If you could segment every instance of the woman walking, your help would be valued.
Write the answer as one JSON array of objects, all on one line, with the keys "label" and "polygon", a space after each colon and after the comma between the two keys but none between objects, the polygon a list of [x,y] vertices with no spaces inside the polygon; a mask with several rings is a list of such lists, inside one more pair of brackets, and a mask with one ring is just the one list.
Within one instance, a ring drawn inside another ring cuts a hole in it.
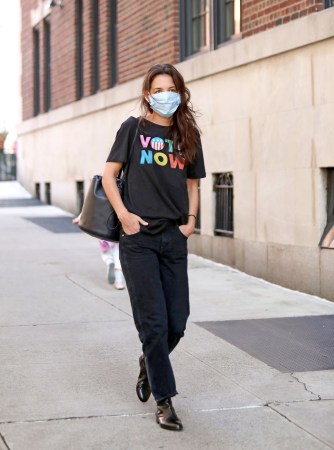
[{"label": "woman walking", "polygon": [[[145,403],[152,393],[157,404],[156,421],[164,429],[179,431],[184,427],[176,413],[171,400],[177,393],[175,379],[169,356],[184,334],[189,313],[189,295],[187,269],[187,238],[194,232],[198,203],[198,179],[206,176],[199,132],[190,101],[190,93],[181,75],[174,66],[167,64],[157,64],[149,69],[143,81],[141,101],[142,116],[138,118],[130,117],[120,127],[105,166],[103,177],[104,189],[117,214],[122,226],[120,242],[120,259],[130,297],[134,320],[142,345],[143,353],[139,359],[140,371],[136,387],[137,397]],[[124,164],[128,164],[128,169],[123,202],[118,192],[115,179]]]}]

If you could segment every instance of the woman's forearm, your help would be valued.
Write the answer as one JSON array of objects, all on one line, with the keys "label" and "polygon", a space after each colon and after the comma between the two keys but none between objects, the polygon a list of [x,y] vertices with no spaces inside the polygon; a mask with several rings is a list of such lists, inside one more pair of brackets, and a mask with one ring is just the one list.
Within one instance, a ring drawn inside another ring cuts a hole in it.
[{"label": "woman's forearm", "polygon": [[126,234],[133,234],[139,231],[140,227],[140,224],[145,225],[149,224],[138,216],[128,211],[124,204],[119,192],[116,182],[116,177],[120,171],[123,163],[106,163],[102,178],[102,183],[105,193],[114,209],[119,219]]},{"label": "woman's forearm", "polygon": [[191,222],[191,223],[196,221],[196,216],[197,216],[199,200],[198,189],[198,180],[196,179],[187,179],[188,197],[189,204],[188,211],[188,223]]},{"label": "woman's forearm", "polygon": [[116,182],[116,176],[119,172],[118,168],[118,164],[114,164],[109,166],[107,162],[104,172],[102,176],[102,184],[104,191],[116,213],[120,221],[122,216],[128,212],[128,211],[125,207],[122,199],[118,190]]}]

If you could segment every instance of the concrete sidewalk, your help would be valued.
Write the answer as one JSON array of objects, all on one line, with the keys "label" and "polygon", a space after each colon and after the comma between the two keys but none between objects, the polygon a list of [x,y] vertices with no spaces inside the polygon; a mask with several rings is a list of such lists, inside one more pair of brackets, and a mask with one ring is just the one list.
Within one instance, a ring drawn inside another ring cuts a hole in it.
[{"label": "concrete sidewalk", "polygon": [[[253,319],[334,316],[334,303],[282,288],[195,256],[190,256],[191,315],[185,337],[172,355],[179,394],[173,402],[186,428],[179,434],[160,429],[155,422],[155,405],[152,397],[145,405],[138,401],[134,389],[138,372],[138,357],[141,350],[132,318],[127,291],[117,291],[107,283],[105,267],[100,257],[97,241],[71,226],[71,215],[53,206],[35,204],[17,182],[1,182],[0,188],[0,450],[88,450],[225,449],[306,450],[334,448],[334,370],[279,370],[243,350],[243,343],[235,345],[216,335],[209,326],[214,321],[222,331],[227,322],[243,320],[246,325]],[[282,329],[272,338],[277,340],[276,348],[285,362],[285,352]],[[255,346],[263,343],[256,331],[247,344],[254,338]],[[307,360],[308,355],[303,346],[297,356]],[[324,347],[334,346],[333,330],[330,342],[322,342]],[[325,358],[321,345],[315,350]],[[207,330],[199,322],[209,322]]]}]

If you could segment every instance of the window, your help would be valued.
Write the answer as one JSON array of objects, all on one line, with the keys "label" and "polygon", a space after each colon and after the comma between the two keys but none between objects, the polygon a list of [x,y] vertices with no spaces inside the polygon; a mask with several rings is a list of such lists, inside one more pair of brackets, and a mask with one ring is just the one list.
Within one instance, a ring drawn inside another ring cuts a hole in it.
[{"label": "window", "polygon": [[213,13],[214,21],[214,47],[217,48],[221,44],[229,40],[235,31],[234,16],[234,12],[235,4],[234,0],[218,0],[214,2],[214,9]]},{"label": "window", "polygon": [[84,202],[84,182],[82,181],[77,181],[76,184],[76,191],[77,197],[76,195],[77,201],[77,214],[80,214],[82,210]]},{"label": "window", "polygon": [[92,88],[94,94],[99,90],[99,32],[99,0],[93,0],[92,3]]},{"label": "window", "polygon": [[210,31],[209,20],[209,0],[180,0],[180,22],[181,37],[181,58],[183,59],[202,50],[209,48],[210,37],[209,35]]},{"label": "window", "polygon": [[51,186],[50,182],[45,182],[45,200],[46,204],[51,204]]},{"label": "window", "polygon": [[327,182],[327,222],[322,236],[319,245],[322,248],[330,248],[334,249],[334,168],[325,169],[325,174]]},{"label": "window", "polygon": [[84,86],[83,79],[83,7],[82,0],[77,0],[76,3],[76,99],[78,100],[83,97],[83,84]]},{"label": "window", "polygon": [[40,192],[40,183],[35,183],[35,196],[39,201],[41,197]]},{"label": "window", "polygon": [[333,7],[334,5],[334,0],[325,0],[324,3],[325,8]]},{"label": "window", "polygon": [[113,87],[117,81],[117,35],[116,31],[117,23],[117,4],[116,0],[110,0],[109,3],[109,63],[109,87]]},{"label": "window", "polygon": [[180,35],[181,57],[182,60],[201,51],[216,48],[223,43],[229,40],[235,34],[240,33],[240,0],[180,0]]},{"label": "window", "polygon": [[51,36],[50,25],[48,21],[44,21],[44,111],[46,112],[50,110],[51,106]]},{"label": "window", "polygon": [[215,176],[214,191],[216,192],[215,207],[215,227],[214,231],[215,235],[229,236],[233,237],[234,226],[233,213],[233,175],[230,171],[225,173],[218,174]]},{"label": "window", "polygon": [[0,155],[0,182],[3,181],[9,181],[16,180],[16,153],[12,154],[4,153],[1,150]]},{"label": "window", "polygon": [[191,52],[194,53],[200,50],[208,47],[209,43],[209,36],[208,34],[210,29],[208,19],[209,21],[209,14],[207,0],[198,0],[196,1],[192,1],[191,10],[190,21],[190,34]]},{"label": "window", "polygon": [[34,28],[33,33],[33,70],[34,74],[33,79],[34,86],[33,101],[33,108],[34,116],[37,116],[40,112],[40,61],[39,46],[40,48],[39,39],[39,30]]}]

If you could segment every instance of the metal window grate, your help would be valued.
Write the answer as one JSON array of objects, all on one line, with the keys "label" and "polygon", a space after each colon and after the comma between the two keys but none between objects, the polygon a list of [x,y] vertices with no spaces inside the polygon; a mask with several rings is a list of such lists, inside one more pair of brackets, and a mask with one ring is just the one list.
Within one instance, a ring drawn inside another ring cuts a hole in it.
[{"label": "metal window grate", "polygon": [[223,235],[233,237],[234,226],[233,213],[233,175],[230,171],[225,173],[217,174],[215,178],[214,191],[216,192],[215,211],[215,227],[214,231],[215,235]]},{"label": "metal window grate", "polygon": [[51,184],[50,182],[46,182],[45,185],[45,202],[50,205],[52,204],[51,199]]},{"label": "metal window grate", "polygon": [[334,315],[323,315],[320,316],[282,317],[276,318],[222,321],[202,322],[195,323],[210,332],[267,364],[284,373],[323,370],[334,370],[334,338],[333,333]]},{"label": "metal window grate", "polygon": [[327,168],[322,171],[326,179],[327,189],[327,220],[326,225],[320,240],[319,246],[322,248],[330,248],[334,249],[334,168]]},{"label": "metal window grate", "polygon": [[72,223],[72,216],[54,216],[52,217],[24,217],[24,219],[28,220],[36,225],[45,229],[53,233],[81,233],[80,228]]},{"label": "metal window grate", "polygon": [[38,200],[40,200],[41,196],[40,191],[40,183],[35,183],[35,195]]},{"label": "metal window grate", "polygon": [[195,233],[199,234],[200,233],[201,225],[200,214],[201,216],[200,199],[200,182],[199,180],[198,189],[198,193],[199,201],[198,208],[195,225]]}]

